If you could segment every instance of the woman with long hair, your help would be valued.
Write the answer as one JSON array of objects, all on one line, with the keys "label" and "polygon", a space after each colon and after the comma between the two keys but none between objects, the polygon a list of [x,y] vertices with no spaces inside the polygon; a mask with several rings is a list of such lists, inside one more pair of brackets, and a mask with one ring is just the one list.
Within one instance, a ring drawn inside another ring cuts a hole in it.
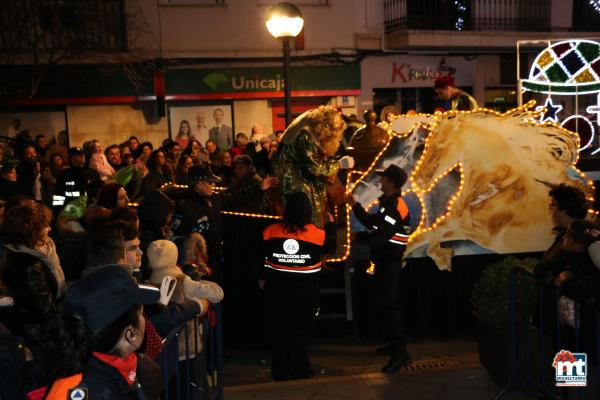
[{"label": "woman with long hair", "polygon": [[187,177],[189,169],[194,165],[193,158],[187,153],[182,155],[179,159],[176,169],[176,173],[175,180],[177,184],[185,185],[189,183]]},{"label": "woman with long hair", "polygon": [[58,177],[62,171],[63,170],[67,168],[67,165],[63,156],[59,153],[55,153],[51,155],[50,160],[50,165],[51,171],[53,176],[58,179]]},{"label": "woman with long hair", "polygon": [[162,388],[160,369],[153,361],[136,352],[143,342],[145,331],[145,320],[141,305],[155,303],[160,297],[160,290],[146,286],[138,286],[126,270],[119,266],[114,265],[101,268],[77,281],[66,294],[63,304],[55,312],[45,328],[45,355],[44,359],[49,377],[54,380],[46,400],[66,399],[69,390],[75,387],[86,389],[89,398],[100,399],[122,399],[137,398],[158,399]]},{"label": "woman with long hair", "polygon": [[166,162],[166,157],[164,152],[161,148],[157,150],[153,151],[147,163],[149,172],[143,181],[142,186],[143,194],[155,189],[158,189],[166,183],[173,182],[174,178],[167,169]]},{"label": "woman with long hair", "polygon": [[143,142],[140,146],[141,152],[138,154],[144,154],[147,159],[149,159],[150,158],[152,153],[154,150],[153,146],[151,142],[145,141],[147,142]]},{"label": "woman with long hair", "polygon": [[36,202],[9,209],[5,216],[0,232],[0,239],[3,245],[0,262],[3,266],[0,279],[15,302],[15,307],[8,324],[11,331],[23,337],[27,341],[36,342],[40,339],[37,331],[56,303],[57,299],[63,295],[66,289],[65,276],[59,260],[54,242],[49,236],[52,214],[49,208]]},{"label": "woman with long hair", "polygon": [[190,155],[194,161],[194,165],[204,164],[208,162],[208,155],[200,142],[194,139],[190,141],[184,152]]},{"label": "woman with long hair", "polygon": [[303,192],[296,192],[287,196],[282,222],[268,226],[262,234],[265,243],[264,280],[259,283],[266,290],[270,311],[270,331],[275,333],[272,337],[272,376],[274,380],[303,379],[311,377],[309,357],[309,344],[310,334],[318,308],[319,298],[319,277],[324,253],[335,250],[336,241],[335,226],[331,222],[325,225],[325,229],[320,229],[312,223],[312,208],[308,197]]},{"label": "woman with long hair", "polygon": [[185,148],[188,145],[190,138],[192,135],[190,123],[186,120],[181,120],[180,123],[179,129],[176,138],[176,142],[178,143],[181,148]]},{"label": "woman with long hair", "polygon": [[139,155],[140,149],[140,143],[139,139],[135,136],[131,136],[126,143],[129,148],[131,153],[134,154],[134,157],[138,157],[136,156]]},{"label": "woman with long hair", "polygon": [[229,151],[223,151],[222,156],[222,164],[217,172],[219,176],[222,180],[222,186],[229,186],[233,175],[233,154]]}]

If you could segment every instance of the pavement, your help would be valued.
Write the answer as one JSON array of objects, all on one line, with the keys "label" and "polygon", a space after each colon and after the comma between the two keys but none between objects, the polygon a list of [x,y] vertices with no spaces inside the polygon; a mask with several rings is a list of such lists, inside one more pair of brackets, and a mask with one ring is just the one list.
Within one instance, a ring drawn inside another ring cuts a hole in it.
[{"label": "pavement", "polygon": [[[502,389],[491,381],[485,369],[480,365],[476,341],[468,340],[435,341],[431,340],[409,344],[408,348],[415,360],[411,366],[394,374],[382,374],[379,368],[387,361],[386,357],[377,355],[373,350],[382,343],[358,342],[354,339],[348,338],[315,344],[311,350],[311,363],[316,376],[312,379],[282,382],[273,382],[270,377],[269,353],[265,351],[242,351],[229,349],[225,351],[226,356],[224,382],[226,400],[251,399],[319,400],[332,399],[390,399],[448,400],[493,399]],[[518,392],[507,394],[503,399],[510,400],[537,398]]]}]

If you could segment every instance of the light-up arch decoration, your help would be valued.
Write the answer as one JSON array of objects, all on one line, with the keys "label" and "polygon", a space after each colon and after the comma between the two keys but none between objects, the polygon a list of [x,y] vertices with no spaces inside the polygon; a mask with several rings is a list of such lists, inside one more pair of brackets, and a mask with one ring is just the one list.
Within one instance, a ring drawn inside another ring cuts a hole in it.
[{"label": "light-up arch decoration", "polygon": [[[529,91],[548,95],[544,106],[539,106],[537,110],[541,112],[540,122],[551,121],[563,125],[577,117],[577,121],[581,121],[584,128],[591,127],[590,138],[579,150],[591,150],[592,156],[600,151],[600,146],[595,145],[594,140],[597,129],[592,121],[587,116],[579,114],[579,110],[575,110],[575,115],[565,115],[562,105],[558,104],[552,96],[580,96],[598,93],[596,105],[587,107],[585,113],[597,116],[596,124],[600,123],[600,43],[592,40],[584,39],[577,39],[573,40],[563,40],[553,43],[548,40],[548,46],[537,55],[530,69],[528,78],[520,81],[523,92]],[[528,43],[528,41],[523,41],[519,43]]]}]

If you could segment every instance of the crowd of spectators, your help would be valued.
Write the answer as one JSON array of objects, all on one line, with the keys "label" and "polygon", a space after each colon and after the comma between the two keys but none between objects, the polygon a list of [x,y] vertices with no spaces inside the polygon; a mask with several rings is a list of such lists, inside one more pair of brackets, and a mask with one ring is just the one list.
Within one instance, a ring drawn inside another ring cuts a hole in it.
[{"label": "crowd of spectators", "polygon": [[[160,352],[161,338],[186,321],[207,314],[211,303],[219,303],[227,296],[233,318],[225,322],[225,333],[238,334],[242,347],[248,347],[264,336],[251,320],[261,307],[249,293],[256,291],[261,266],[260,241],[266,222],[257,220],[236,221],[234,229],[223,229],[227,221],[221,210],[270,213],[270,191],[278,182],[268,175],[282,132],[266,136],[259,125],[254,127],[251,134],[237,133],[232,148],[220,148],[212,139],[203,144],[193,138],[183,143],[166,138],[158,148],[133,136],[126,141],[105,146],[96,139],[69,149],[51,148],[43,135],[13,143],[12,149],[0,147],[0,371],[0,398],[22,399],[31,390],[45,386],[48,398],[64,398],[65,388],[85,384],[92,392],[104,387],[104,398],[125,398],[133,391],[142,391],[147,399],[159,398],[162,389],[159,367],[153,360]],[[600,224],[585,219],[589,208],[583,191],[562,184],[550,191],[550,209],[555,222],[556,240],[543,257],[535,276],[563,297],[557,316],[567,329],[573,322],[571,299],[583,303],[582,326],[592,324],[589,310],[597,306],[600,290]],[[167,298],[158,290],[175,284]],[[156,287],[154,291],[140,284]]]},{"label": "crowd of spectators", "polygon": [[[142,392],[147,399],[159,398],[162,389],[159,367],[153,360],[160,352],[161,340],[183,323],[207,314],[211,303],[219,303],[224,297],[224,271],[223,232],[221,210],[268,206],[268,191],[278,183],[269,176],[270,161],[277,147],[276,135],[266,136],[257,127],[249,137],[239,132],[232,149],[219,149],[214,141],[181,143],[167,138],[158,148],[133,136],[123,143],[105,144],[93,139],[80,147],[65,149],[49,147],[43,134],[31,140],[20,140],[2,148],[0,155],[0,354],[0,390],[0,398],[23,399],[30,390],[43,387],[48,399],[65,398],[67,389],[84,385],[99,398],[129,398],[132,392]],[[143,284],[156,288],[154,292]]]}]

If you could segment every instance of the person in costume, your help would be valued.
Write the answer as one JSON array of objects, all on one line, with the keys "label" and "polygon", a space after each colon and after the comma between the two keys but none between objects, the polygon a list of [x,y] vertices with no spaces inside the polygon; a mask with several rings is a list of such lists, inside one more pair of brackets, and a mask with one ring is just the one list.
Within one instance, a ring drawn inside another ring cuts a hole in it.
[{"label": "person in costume", "polygon": [[338,170],[341,166],[347,168],[353,168],[353,158],[346,156],[339,160],[336,157],[346,126],[341,113],[335,108],[328,106],[321,106],[307,111],[295,119],[288,127],[281,138],[281,142],[272,161],[271,169],[280,182],[278,195],[285,200],[285,196],[297,192],[304,192],[309,199],[312,209],[312,222],[319,227],[323,227],[326,221],[327,207],[327,186],[333,184],[336,180]]},{"label": "person in costume", "polygon": [[437,95],[442,101],[451,101],[451,110],[466,111],[475,109],[479,107],[477,101],[467,93],[456,87],[455,79],[451,76],[441,76],[436,79],[434,83],[434,88]]}]

